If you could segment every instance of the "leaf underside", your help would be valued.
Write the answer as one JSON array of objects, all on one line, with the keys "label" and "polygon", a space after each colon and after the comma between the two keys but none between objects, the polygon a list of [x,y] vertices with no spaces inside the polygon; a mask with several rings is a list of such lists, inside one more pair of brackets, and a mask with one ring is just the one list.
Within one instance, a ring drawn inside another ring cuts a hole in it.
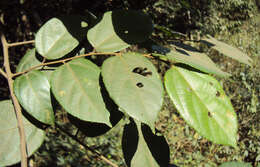
[{"label": "leaf underside", "polygon": [[224,77],[230,76],[231,75],[219,69],[213,61],[205,54],[196,50],[196,49],[190,46],[184,44],[178,43],[174,43],[176,44],[171,45],[175,48],[165,55],[170,60],[177,62],[186,64],[191,66],[204,72],[214,74],[219,76]]},{"label": "leaf underside", "polygon": [[177,67],[173,67],[165,73],[165,86],[168,94],[179,112],[186,122],[191,126],[203,136],[212,141],[216,143],[221,144],[227,145],[236,146],[237,120],[236,115],[228,97],[225,94],[220,84],[213,77],[184,69]]},{"label": "leaf underside", "polygon": [[242,63],[244,63],[248,65],[251,65],[252,59],[249,57],[244,53],[240,50],[229,45],[223,42],[219,41],[216,39],[209,35],[208,35],[202,39],[201,42],[205,43],[209,46],[218,51],[226,56],[230,57]]}]

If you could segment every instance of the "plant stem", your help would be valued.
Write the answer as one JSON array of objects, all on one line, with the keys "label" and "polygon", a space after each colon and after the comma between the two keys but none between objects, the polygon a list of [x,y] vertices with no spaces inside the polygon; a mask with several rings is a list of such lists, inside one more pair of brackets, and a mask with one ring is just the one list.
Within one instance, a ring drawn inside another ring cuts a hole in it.
[{"label": "plant stem", "polygon": [[34,66],[29,69],[22,72],[20,72],[13,74],[13,77],[24,74],[37,68],[44,66],[51,65],[55,64],[64,63],[67,61],[68,61],[79,58],[84,57],[95,55],[120,55],[120,53],[115,53],[111,52],[105,53],[98,53],[92,52],[90,53],[81,55],[72,57],[70,58],[65,59],[61,60],[54,61],[45,63],[42,63]]},{"label": "plant stem", "polygon": [[30,41],[17,42],[13,43],[7,43],[7,46],[10,47],[19,46],[20,45],[31,44],[35,42],[36,41],[32,40]]},{"label": "plant stem", "polygon": [[105,162],[113,167],[118,167],[118,166],[109,160],[101,154],[95,150],[91,148],[81,141],[75,136],[71,134],[65,130],[60,126],[56,123],[55,122],[55,126],[59,129],[60,129],[60,131],[64,133],[80,144],[86,149],[90,150],[91,152],[97,155],[98,155],[99,158]]},{"label": "plant stem", "polygon": [[1,40],[3,48],[4,61],[4,65],[8,82],[9,89],[11,97],[14,107],[17,119],[18,126],[20,138],[20,143],[21,161],[21,167],[27,167],[27,155],[26,142],[26,138],[23,124],[21,107],[13,91],[13,78],[12,80],[13,75],[10,68],[9,58],[8,47],[9,46],[4,35],[5,34],[1,34]]},{"label": "plant stem", "polygon": [[7,80],[7,75],[1,68],[0,70],[0,74],[3,75]]}]

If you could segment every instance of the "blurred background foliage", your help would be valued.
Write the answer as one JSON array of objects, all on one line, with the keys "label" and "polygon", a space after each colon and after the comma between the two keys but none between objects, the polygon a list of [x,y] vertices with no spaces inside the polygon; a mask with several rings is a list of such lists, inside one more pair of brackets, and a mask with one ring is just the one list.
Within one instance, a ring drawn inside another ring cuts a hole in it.
[{"label": "blurred background foliage", "polygon": [[[217,63],[221,69],[232,74],[232,77],[225,79],[220,79],[227,94],[231,99],[239,119],[238,148],[233,148],[214,144],[201,137],[183,121],[177,112],[167,96],[166,95],[164,105],[156,123],[156,127],[167,139],[171,152],[170,162],[182,167],[188,167],[192,166],[201,167],[214,167],[219,165],[224,162],[234,160],[249,162],[256,167],[260,164],[260,107],[259,103],[260,99],[260,19],[259,10],[260,4],[260,0],[142,0],[54,0],[0,0],[0,29],[4,30],[9,42],[25,41],[34,39],[34,35],[37,31],[48,19],[62,15],[77,14],[85,14],[90,12],[97,16],[101,16],[106,11],[120,9],[132,9],[143,10],[152,18],[155,25],[155,32],[152,37],[167,45],[167,40],[176,38],[172,32],[180,32],[191,39],[198,38],[202,35],[208,33],[219,39],[239,48],[245,52],[254,60],[252,68],[222,56],[214,51],[209,51],[205,48],[192,44],[193,45],[209,54],[213,61]],[[55,127],[51,127],[47,129],[47,136],[45,141],[41,148],[30,158],[30,166],[36,167],[53,166],[78,167],[83,166],[100,167],[108,165]],[[112,161],[120,166],[125,166],[121,146],[122,126],[119,125],[125,122],[123,121],[112,130],[101,136],[93,138],[89,137],[85,138],[80,132],[77,136],[83,142],[104,155]],[[9,49],[12,68],[14,70],[23,55],[30,46],[26,45]],[[62,110],[58,110],[56,114],[56,121],[72,134],[76,134],[77,128],[70,124],[65,114]],[[1,75],[0,77],[0,100],[9,98],[9,94],[6,81]],[[0,62],[0,66],[3,67],[2,52],[1,51]]]}]

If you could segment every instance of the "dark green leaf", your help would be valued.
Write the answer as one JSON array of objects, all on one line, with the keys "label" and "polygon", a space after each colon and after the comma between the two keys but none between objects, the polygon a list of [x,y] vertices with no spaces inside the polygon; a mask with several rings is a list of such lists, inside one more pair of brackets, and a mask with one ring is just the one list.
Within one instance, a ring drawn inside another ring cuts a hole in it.
[{"label": "dark green leaf", "polygon": [[161,108],[163,101],[163,96],[164,92],[160,77],[156,69],[150,61],[140,54],[136,53],[127,53],[120,56],[112,57],[108,59],[103,63],[102,68],[102,74],[105,85],[111,97],[120,108],[124,112],[125,112],[134,118],[149,125],[153,129],[154,125],[157,115]]},{"label": "dark green leaf", "polygon": [[[21,160],[20,155],[20,137],[19,135],[17,121],[14,109],[11,100],[0,101],[0,106],[1,110],[0,115],[0,148],[0,166],[7,166],[12,165],[19,162]],[[38,128],[32,124],[25,118],[23,116],[23,122],[25,130],[26,137],[27,151],[29,156],[31,156],[40,146],[43,143],[45,135],[44,131]]]},{"label": "dark green leaf", "polygon": [[111,127],[109,119],[109,114],[103,101],[102,96],[100,91],[99,80],[100,71],[99,67],[90,61],[83,58],[77,59],[65,64],[61,66],[56,70],[53,73],[51,77],[51,88],[53,93],[55,97],[64,108],[68,112],[72,115],[82,120],[87,121],[93,122],[104,123]]},{"label": "dark green leaf", "polygon": [[42,122],[46,124],[54,124],[54,115],[51,102],[50,91],[50,86],[47,77],[41,72],[35,70],[23,75],[16,78],[14,82],[14,91],[20,103],[27,112],[35,118],[41,122]]},{"label": "dark green leaf", "polygon": [[201,135],[214,142],[219,144],[223,144],[227,145],[236,146],[237,130],[237,118],[231,103],[229,99],[225,94],[219,82],[212,77],[207,75],[191,71],[181,68],[173,67],[166,72],[165,79],[165,85],[167,92],[172,100],[178,111],[188,124],[198,131]]}]

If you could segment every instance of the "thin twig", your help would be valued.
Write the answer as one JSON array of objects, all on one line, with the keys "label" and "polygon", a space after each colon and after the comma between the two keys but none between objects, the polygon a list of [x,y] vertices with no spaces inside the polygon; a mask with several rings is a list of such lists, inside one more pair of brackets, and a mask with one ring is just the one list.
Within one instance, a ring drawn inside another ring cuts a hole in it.
[{"label": "thin twig", "polygon": [[7,79],[8,78],[6,73],[0,68],[0,74],[2,75]]},{"label": "thin twig", "polygon": [[32,40],[30,41],[17,42],[13,43],[7,43],[7,46],[10,47],[19,46],[20,45],[31,44],[35,42],[36,41]]},{"label": "thin twig", "polygon": [[21,107],[13,91],[13,78],[12,80],[13,75],[10,68],[9,57],[8,48],[8,44],[4,35],[5,34],[1,34],[1,40],[3,48],[4,61],[4,65],[8,82],[9,89],[11,97],[13,102],[16,115],[17,119],[18,126],[20,138],[20,143],[21,161],[21,167],[27,167],[27,153],[26,144],[26,140],[23,122],[22,118],[22,114]]},{"label": "thin twig", "polygon": [[77,56],[76,56],[69,58],[61,60],[54,61],[45,63],[42,63],[34,66],[29,69],[22,72],[20,72],[13,74],[13,77],[24,74],[37,68],[44,66],[51,65],[55,64],[64,63],[71,60],[79,58],[84,57],[95,55],[118,55],[121,53],[115,53],[111,52],[110,54],[110,52],[106,53],[97,53],[93,52],[91,53],[85,54]]},{"label": "thin twig", "polygon": [[56,123],[55,122],[55,126],[61,130],[59,131],[61,131],[67,135],[80,144],[85,148],[92,152],[93,153],[97,155],[98,155],[99,158],[104,161],[108,164],[112,166],[113,167],[118,167],[118,166],[109,160],[101,154],[95,150],[91,148],[81,141],[75,136],[69,133]]}]

